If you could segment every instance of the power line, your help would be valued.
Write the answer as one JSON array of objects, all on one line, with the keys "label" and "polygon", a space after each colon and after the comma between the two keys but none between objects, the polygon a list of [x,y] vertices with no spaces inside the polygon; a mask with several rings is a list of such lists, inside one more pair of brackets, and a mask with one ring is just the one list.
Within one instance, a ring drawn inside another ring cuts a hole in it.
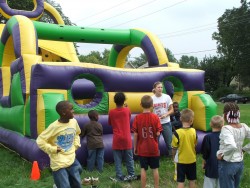
[{"label": "power line", "polygon": [[[191,52],[182,53],[172,54],[175,55],[182,55],[196,53],[200,53],[210,51],[214,51],[218,49],[208,49],[206,50],[197,51]],[[250,44],[250,43],[245,43],[247,44],[238,44],[232,45],[233,47],[242,46],[249,46]]]},{"label": "power line", "polygon": [[162,39],[165,38],[170,38],[180,36],[189,34],[193,34],[206,31],[215,29],[217,27],[209,27],[211,28],[206,28],[198,30],[194,31],[196,30],[192,31],[186,32],[178,34],[175,34],[167,36],[160,37],[158,37]]},{"label": "power line", "polygon": [[[174,34],[174,32],[169,33],[169,35],[165,34],[163,34],[165,35],[161,34],[162,35],[164,36],[158,37],[162,39],[164,38],[168,38],[180,36],[184,35],[197,33],[210,30],[217,28],[218,27],[207,27],[209,28],[205,28],[197,30],[192,30],[185,32],[180,33],[182,32],[180,32],[176,34]],[[236,24],[243,23],[247,21],[250,21],[250,19],[244,19],[246,20],[241,20],[233,23],[233,22],[231,23],[225,24],[221,27],[228,26],[234,26]]]},{"label": "power line", "polygon": [[186,1],[188,0],[183,0],[183,1],[176,3],[170,6],[168,6],[154,12],[144,15],[128,21],[122,23],[117,25],[111,26],[110,28],[116,27],[130,22],[143,18],[144,18],[153,14],[157,13],[166,9],[168,9],[178,5],[185,2]]},{"label": "power line", "polygon": [[129,1],[131,0],[127,0],[125,1],[120,3],[116,5],[103,10],[104,11],[99,12],[95,14],[93,14],[82,19],[75,21],[77,22],[82,21],[95,16],[103,13],[111,10],[112,9],[113,9],[121,5],[126,3],[127,5],[128,1]]},{"label": "power line", "polygon": [[183,53],[173,54],[174,55],[182,55],[189,54],[200,53],[210,51],[214,51],[218,49],[209,49],[207,50],[196,51]]},{"label": "power line", "polygon": [[[183,31],[193,30],[193,29],[207,26],[212,25],[217,23],[215,22],[216,23],[212,23],[200,26],[189,28],[184,30],[180,30],[173,32],[167,33],[162,33],[158,35],[168,35],[168,36],[163,36],[159,38],[166,38],[175,37],[177,36],[189,34],[196,33],[212,29],[212,27],[207,28],[207,29],[205,28],[200,30],[194,31],[186,32]],[[151,3],[154,1],[151,1],[147,3],[130,10],[122,13],[115,16],[110,17],[104,20],[102,20],[93,24],[92,25],[108,20],[112,18],[126,13],[141,7]],[[114,27],[125,24],[126,23],[139,19],[143,17],[148,16],[162,10],[159,10],[157,11],[144,16],[131,20],[128,21],[112,27]],[[245,21],[246,19],[244,20],[240,20],[234,23],[232,24],[240,23]],[[233,19],[238,19],[244,17],[246,17],[246,15],[242,16],[240,16]],[[117,7],[118,6],[126,2],[123,2],[119,4],[112,7],[111,8]],[[101,14],[101,13],[111,9],[107,9],[103,11],[96,14]],[[231,24],[233,23],[227,23],[229,24],[224,24],[224,26],[227,25],[233,25]],[[176,34],[178,33],[182,33],[180,32],[184,32],[183,34]],[[84,20],[87,19],[86,17]],[[172,36],[171,34],[173,33],[173,35]],[[215,27],[213,27],[213,28],[217,28]],[[91,17],[93,16],[88,16]],[[182,3],[181,1],[180,3]],[[163,9],[165,9],[164,7]]]},{"label": "power line", "polygon": [[[183,32],[191,30],[198,28],[198,29],[203,27],[215,24],[218,24],[216,23],[211,23],[209,24],[203,25],[195,27],[185,29],[172,32],[167,33],[163,33],[156,35],[158,36],[165,35],[169,35]],[[244,23],[245,21],[249,21],[250,19],[249,20],[248,16],[240,16],[236,18],[247,17],[244,19],[232,22],[225,24],[222,25],[224,26],[232,26],[239,23]],[[212,28],[216,28],[216,26],[215,26]],[[209,29],[213,27],[211,27],[207,28]]]},{"label": "power line", "polygon": [[206,26],[217,24],[217,22],[213,23],[207,24],[206,25],[202,25],[198,26],[185,29],[181,30],[173,31],[175,32],[163,33],[156,35],[158,36],[165,35],[175,33],[180,33],[180,32],[192,30],[198,28],[198,29]]},{"label": "power line", "polygon": [[149,2],[148,2],[134,8],[124,12],[118,14],[114,16],[112,16],[108,18],[94,23],[88,26],[91,26],[105,21],[109,20],[113,18],[127,13],[142,7],[154,2],[158,0],[153,0]]}]

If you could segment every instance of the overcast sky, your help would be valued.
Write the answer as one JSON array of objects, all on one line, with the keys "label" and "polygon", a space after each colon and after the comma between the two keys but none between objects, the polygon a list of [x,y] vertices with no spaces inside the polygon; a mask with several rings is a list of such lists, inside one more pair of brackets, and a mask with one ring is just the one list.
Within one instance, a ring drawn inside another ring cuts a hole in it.
[{"label": "overcast sky", "polygon": [[[60,4],[65,15],[68,16],[71,21],[79,26],[98,28],[127,29],[136,28],[143,28],[153,33],[159,37],[165,47],[171,50],[175,57],[178,59],[183,55],[194,56],[201,60],[204,56],[216,55],[216,42],[212,40],[212,33],[217,31],[217,19],[224,13],[226,9],[238,8],[240,5],[240,0],[104,0],[93,0],[89,1],[85,0],[53,0]],[[112,45],[90,44],[78,44],[80,54],[87,54],[92,50],[97,50],[101,52],[106,48],[110,49]],[[143,51],[136,49],[131,52],[131,56],[137,56]]]}]

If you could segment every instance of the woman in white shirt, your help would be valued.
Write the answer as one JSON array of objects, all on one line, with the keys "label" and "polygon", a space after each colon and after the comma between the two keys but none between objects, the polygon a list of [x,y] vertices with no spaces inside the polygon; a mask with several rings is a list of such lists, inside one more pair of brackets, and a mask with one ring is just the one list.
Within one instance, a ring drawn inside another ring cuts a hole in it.
[{"label": "woman in white shirt", "polygon": [[250,138],[250,128],[244,123],[240,123],[240,113],[238,105],[235,103],[226,103],[224,107],[224,113],[223,111],[224,118],[228,125],[223,126],[221,131],[220,138],[220,145],[219,149],[217,153],[217,158],[219,161],[218,167],[219,173],[219,180],[221,188],[239,188],[240,181],[243,171],[244,166],[243,161],[243,153],[246,152],[250,153],[250,144],[248,144],[243,147],[243,143],[245,138]]},{"label": "woman in white shirt", "polygon": [[172,100],[169,95],[162,93],[163,88],[162,83],[158,81],[159,82],[155,82],[153,86],[153,91],[154,95],[152,96],[153,102],[153,112],[159,116],[161,123],[163,129],[162,134],[167,147],[168,155],[170,156],[172,153],[171,143],[172,141],[172,126],[170,120],[170,115],[174,112],[173,108],[173,104]]}]

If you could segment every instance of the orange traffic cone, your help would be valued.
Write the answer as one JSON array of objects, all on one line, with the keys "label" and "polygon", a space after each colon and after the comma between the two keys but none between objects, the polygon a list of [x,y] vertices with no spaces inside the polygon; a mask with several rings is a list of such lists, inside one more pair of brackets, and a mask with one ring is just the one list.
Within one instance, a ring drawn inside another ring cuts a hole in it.
[{"label": "orange traffic cone", "polygon": [[38,162],[36,161],[34,161],[33,164],[31,174],[31,178],[30,176],[31,180],[39,180],[40,178],[40,170],[38,166]]}]

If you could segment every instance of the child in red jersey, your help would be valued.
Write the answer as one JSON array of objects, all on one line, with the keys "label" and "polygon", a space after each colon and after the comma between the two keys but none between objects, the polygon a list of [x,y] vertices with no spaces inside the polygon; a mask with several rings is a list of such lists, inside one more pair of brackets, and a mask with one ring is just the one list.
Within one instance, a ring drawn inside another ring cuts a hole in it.
[{"label": "child in red jersey", "polygon": [[159,118],[156,114],[151,113],[150,109],[153,105],[153,100],[150,96],[146,95],[142,97],[141,101],[141,105],[143,109],[143,113],[137,115],[134,120],[132,130],[134,133],[134,154],[139,156],[140,163],[141,167],[141,187],[144,188],[146,187],[146,170],[148,169],[148,165],[152,170],[153,168],[154,184],[154,188],[158,188],[159,186],[159,175],[158,171],[159,165],[159,158],[160,152],[159,154],[158,138],[162,129],[162,127]]}]

